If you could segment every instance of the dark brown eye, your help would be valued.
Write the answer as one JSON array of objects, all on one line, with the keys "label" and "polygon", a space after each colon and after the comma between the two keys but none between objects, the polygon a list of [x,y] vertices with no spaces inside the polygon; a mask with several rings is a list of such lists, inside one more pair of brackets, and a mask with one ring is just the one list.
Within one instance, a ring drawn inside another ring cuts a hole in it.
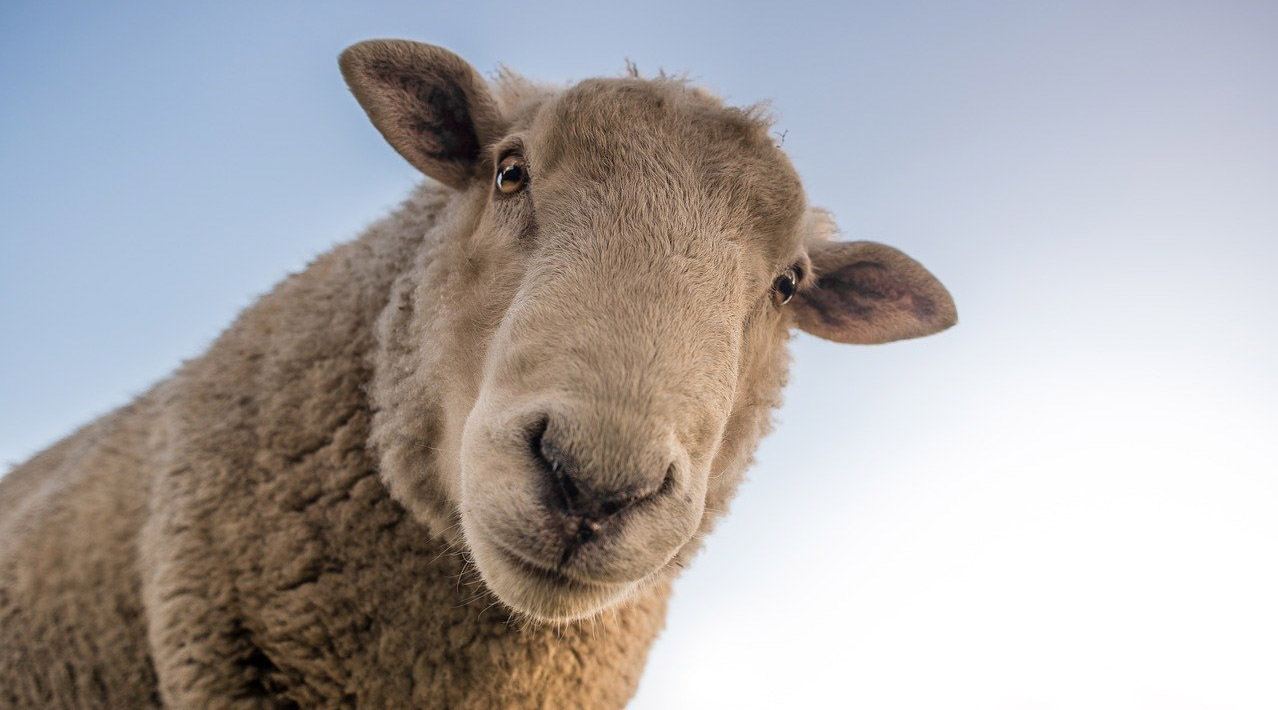
[{"label": "dark brown eye", "polygon": [[778,305],[783,305],[789,302],[797,291],[798,273],[795,268],[788,269],[775,279],[773,283],[773,295]]},{"label": "dark brown eye", "polygon": [[522,156],[516,154],[507,156],[499,163],[496,176],[496,187],[499,192],[506,195],[512,195],[524,189],[528,183],[528,175],[526,163]]}]

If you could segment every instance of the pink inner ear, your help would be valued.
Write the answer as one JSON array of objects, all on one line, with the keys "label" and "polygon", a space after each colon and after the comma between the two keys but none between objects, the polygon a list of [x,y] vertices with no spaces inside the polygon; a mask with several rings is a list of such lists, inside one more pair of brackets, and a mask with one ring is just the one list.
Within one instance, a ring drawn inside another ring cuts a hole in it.
[{"label": "pink inner ear", "polygon": [[[828,271],[818,271],[815,287],[804,291],[795,312],[796,324],[814,335],[839,342],[869,344],[927,335],[949,327],[957,318],[945,288],[923,267],[902,254],[882,245],[849,244],[814,259],[826,262]],[[857,258],[848,251],[884,251],[883,258]],[[839,251],[848,261],[837,267]]]},{"label": "pink inner ear", "polygon": [[831,325],[842,325],[850,321],[864,322],[873,319],[875,312],[886,308],[897,308],[911,312],[919,319],[927,320],[936,314],[935,301],[921,294],[913,292],[883,264],[870,261],[860,261],[842,267],[831,272],[819,275],[816,290],[810,294],[810,300],[818,301],[820,316]]}]

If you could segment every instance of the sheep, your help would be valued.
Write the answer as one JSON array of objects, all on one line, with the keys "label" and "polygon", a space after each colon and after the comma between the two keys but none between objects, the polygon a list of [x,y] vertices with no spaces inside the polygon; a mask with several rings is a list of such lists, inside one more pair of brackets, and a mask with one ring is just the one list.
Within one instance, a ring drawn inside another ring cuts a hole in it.
[{"label": "sheep", "polygon": [[937,333],[957,322],[952,298],[936,278],[906,254],[877,243],[834,241],[831,217],[807,204],[799,179],[759,111],[729,107],[709,92],[672,77],[590,79],[562,89],[543,86],[506,72],[490,83],[458,56],[435,45],[376,39],[347,48],[338,64],[353,95],[391,146],[429,178],[399,208],[356,239],[326,252],[243,311],[206,351],[124,407],[92,422],[8,473],[0,487],[0,706],[28,708],[287,708],[292,707],[621,708],[633,695],[676,577],[727,507],[781,398],[792,327],[842,343],[879,343]]}]

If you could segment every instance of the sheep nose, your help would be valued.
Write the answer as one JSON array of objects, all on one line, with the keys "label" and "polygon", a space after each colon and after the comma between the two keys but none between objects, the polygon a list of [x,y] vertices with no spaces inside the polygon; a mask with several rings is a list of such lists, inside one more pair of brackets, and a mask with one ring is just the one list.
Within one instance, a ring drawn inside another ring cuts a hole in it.
[{"label": "sheep nose", "polygon": [[[658,496],[672,486],[676,466],[668,462],[664,467],[626,466],[630,470],[592,471],[581,457],[574,455],[573,442],[555,434],[547,419],[543,418],[532,428],[530,442],[533,457],[540,467],[546,507],[566,523],[565,535],[580,537],[597,533],[604,522],[626,509]],[[652,459],[648,456],[635,456],[636,460]]]}]

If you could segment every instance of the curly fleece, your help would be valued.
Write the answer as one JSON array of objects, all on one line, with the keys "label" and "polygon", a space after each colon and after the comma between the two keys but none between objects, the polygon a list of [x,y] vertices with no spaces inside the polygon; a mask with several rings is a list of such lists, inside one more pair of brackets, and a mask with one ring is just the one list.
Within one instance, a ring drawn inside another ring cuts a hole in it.
[{"label": "curly fleece", "polygon": [[514,620],[485,589],[461,552],[423,526],[389,495],[368,442],[372,413],[366,387],[372,376],[373,326],[386,305],[391,284],[432,231],[446,195],[428,186],[391,218],[356,241],[332,250],[250,307],[207,353],[134,402],[75,433],[0,479],[0,706],[28,708],[142,708],[166,706],[189,708],[362,707],[482,708],[513,707],[619,707],[632,695],[651,642],[662,625],[667,587],[661,586],[591,622],[559,626]]}]

